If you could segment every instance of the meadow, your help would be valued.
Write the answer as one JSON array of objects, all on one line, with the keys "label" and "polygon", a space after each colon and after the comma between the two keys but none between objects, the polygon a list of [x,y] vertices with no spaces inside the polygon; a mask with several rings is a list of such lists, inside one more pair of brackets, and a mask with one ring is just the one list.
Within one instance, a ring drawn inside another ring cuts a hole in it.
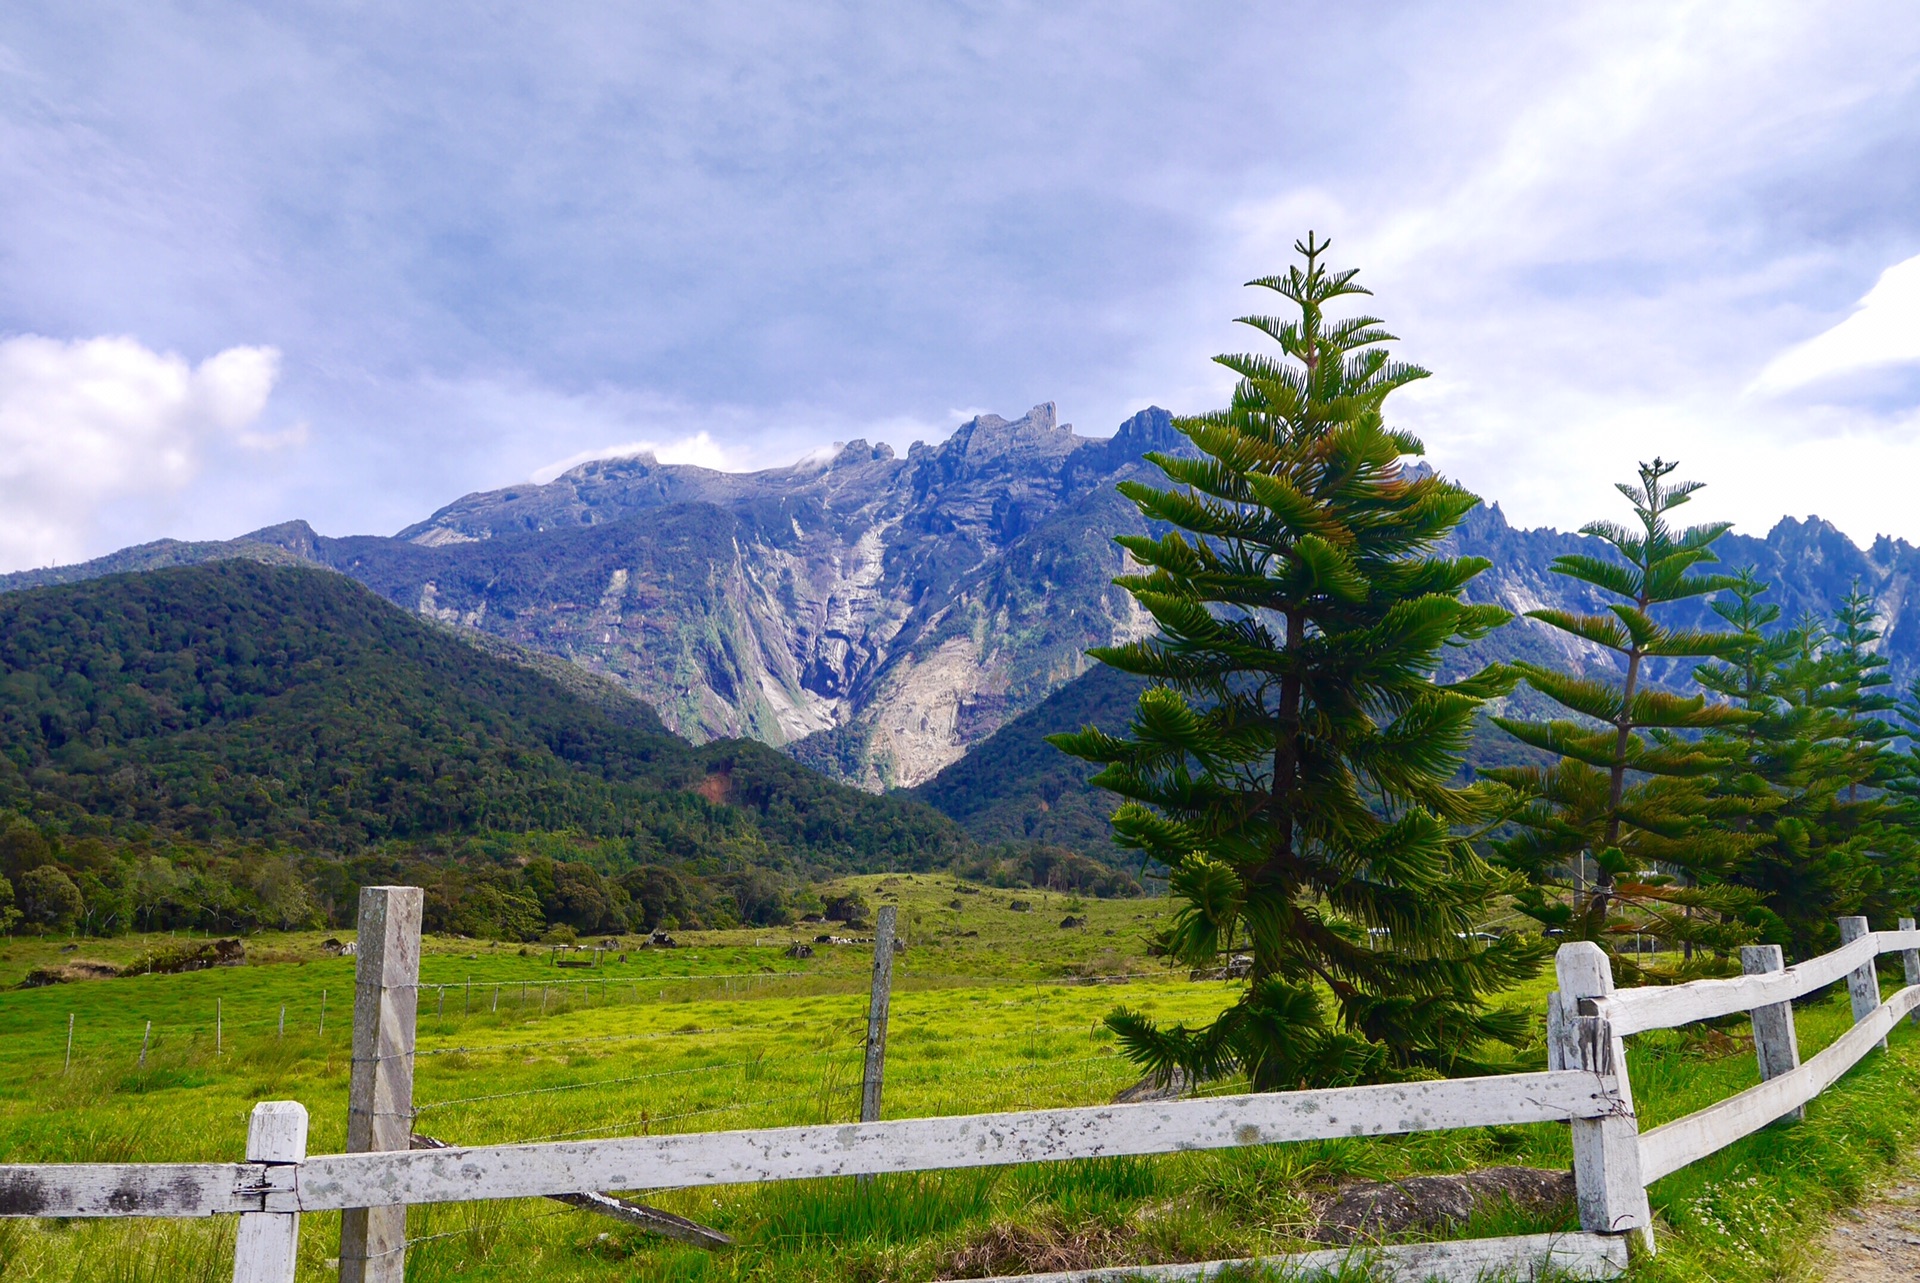
[{"label": "meadow", "polygon": [[[1315,1195],[1339,1182],[1509,1163],[1564,1168],[1571,1159],[1565,1127],[1547,1125],[1162,1157],[653,1194],[649,1201],[734,1235],[736,1247],[709,1254],[544,1200],[414,1208],[408,1276],[416,1280],[919,1280],[1081,1265],[1250,1255],[1300,1245]],[[774,1126],[855,1118],[871,948],[814,942],[830,928],[806,925],[681,935],[676,948],[642,948],[630,937],[589,968],[560,968],[549,949],[430,936],[425,943],[416,1074],[417,1131],[459,1144]],[[312,1113],[311,1153],[344,1148],[353,959],[328,953],[326,932],[249,936],[247,966],[17,988],[31,970],[88,960],[126,967],[180,939],[11,940],[0,953],[0,1159],[11,1162],[226,1160],[242,1156],[248,1110],[259,1099],[300,1099]],[[885,1116],[902,1117],[1101,1103],[1138,1078],[1099,1022],[1118,1003],[1169,1017],[1202,1018],[1231,996],[1227,984],[1170,972],[1146,950],[1164,900],[1083,900],[1048,892],[974,887],[945,874],[849,878],[868,901],[897,903],[908,949],[899,956],[887,1064]],[[1645,1280],[1798,1278],[1810,1266],[1807,1246],[1836,1209],[1862,1196],[1920,1129],[1920,1032],[1903,1026],[1892,1045],[1811,1106],[1805,1125],[1768,1130],[1653,1187],[1662,1252],[1635,1270]],[[0,1277],[9,1280],[224,1280],[230,1272],[231,1222],[7,1222],[0,1222]],[[1750,1085],[1757,1077],[1744,1022],[1635,1038],[1629,1059],[1645,1127]],[[313,1214],[302,1228],[301,1280],[331,1278],[338,1218]],[[1800,1011],[1803,1055],[1827,1045],[1849,1022],[1843,996]],[[1462,1231],[1471,1235],[1572,1227],[1499,1209]],[[1550,983],[1544,977],[1507,1000],[1538,1013]],[[1515,1059],[1516,1069],[1544,1060],[1537,1046]],[[788,957],[794,941],[810,944],[813,958]]]}]

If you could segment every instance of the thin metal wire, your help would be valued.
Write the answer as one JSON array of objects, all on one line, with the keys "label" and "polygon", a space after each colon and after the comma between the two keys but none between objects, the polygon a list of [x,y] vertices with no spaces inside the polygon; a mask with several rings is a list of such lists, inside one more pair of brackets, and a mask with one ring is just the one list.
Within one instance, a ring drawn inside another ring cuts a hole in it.
[{"label": "thin metal wire", "polygon": [[860,1083],[851,1083],[836,1087],[810,1091],[782,1097],[768,1098],[722,1106],[707,1107],[668,1115],[650,1116],[613,1122],[582,1129],[525,1138],[514,1143],[536,1143],[589,1135],[599,1132],[637,1126],[648,1126],[687,1118],[739,1111],[769,1105],[818,1100],[822,1097],[856,1092],[862,1088]]},{"label": "thin metal wire", "polygon": [[[747,1032],[752,1033],[768,1033],[767,1025],[762,1024],[736,1026],[704,1027],[692,1030],[674,1030],[550,1040],[504,1042],[496,1044],[417,1049],[416,1055],[424,1057],[459,1054],[511,1053],[522,1050],[567,1047],[700,1036],[710,1034]],[[1027,1030],[1000,1034],[956,1035],[970,1041],[999,1040],[1027,1036]],[[1050,1032],[1080,1034],[1085,1032],[1083,1026],[1042,1027],[1041,1032]]]},{"label": "thin metal wire", "polygon": [[[370,1255],[364,1259],[371,1260],[380,1259],[400,1252],[417,1245],[449,1238],[467,1236],[476,1232],[472,1227],[459,1229],[408,1239],[401,1246]],[[535,1216],[517,1218],[522,1222],[536,1221],[569,1214],[580,1209],[569,1206]]]},{"label": "thin metal wire", "polygon": [[[608,1079],[455,1098],[419,1105],[417,1113],[464,1104],[628,1084],[644,1081],[716,1072],[745,1067],[759,1062],[755,1060],[744,1060]],[[833,1053],[808,1053],[806,1058]],[[798,1059],[802,1057],[782,1057],[787,1060]]]}]

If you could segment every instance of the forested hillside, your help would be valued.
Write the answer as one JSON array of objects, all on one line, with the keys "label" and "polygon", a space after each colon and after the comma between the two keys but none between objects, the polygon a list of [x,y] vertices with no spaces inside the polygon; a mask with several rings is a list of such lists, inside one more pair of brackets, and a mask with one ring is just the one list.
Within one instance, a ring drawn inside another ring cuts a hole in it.
[{"label": "forested hillside", "polygon": [[194,851],[249,849],[298,859],[317,887],[349,874],[315,872],[316,864],[358,861],[369,871],[463,850],[483,864],[517,866],[543,851],[586,852],[606,875],[654,864],[709,875],[944,866],[969,845],[950,821],[910,798],[875,796],[832,783],[760,743],[722,740],[696,747],[673,735],[637,700],[576,690],[395,608],[345,575],[239,560],[0,595],[0,806],[43,836],[7,838],[8,875],[18,880],[49,842]]}]

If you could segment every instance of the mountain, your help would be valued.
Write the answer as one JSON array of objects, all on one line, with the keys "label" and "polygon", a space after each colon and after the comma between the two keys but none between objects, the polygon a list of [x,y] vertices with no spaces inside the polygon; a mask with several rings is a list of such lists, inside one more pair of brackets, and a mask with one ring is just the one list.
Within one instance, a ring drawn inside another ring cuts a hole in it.
[{"label": "mountain", "polygon": [[560,682],[502,653],[489,654],[333,572],[235,559],[0,595],[0,810],[32,815],[70,833],[96,833],[137,842],[152,834],[196,842],[255,842],[323,854],[497,832],[558,834],[617,846],[621,864],[664,863],[713,870],[748,867],[802,871],[944,866],[970,845],[949,820],[906,796],[877,796],[831,782],[756,741],[723,740],[696,746],[667,731],[650,707],[582,674]]},{"label": "mountain", "polygon": [[[1137,679],[1096,665],[973,747],[966,755],[911,792],[960,823],[979,842],[1029,840],[1050,843],[1114,862],[1132,859],[1111,845],[1107,821],[1118,799],[1087,784],[1094,768],[1053,750],[1044,736],[1092,725],[1114,732],[1127,724],[1143,684]],[[1753,565],[1790,621],[1807,612],[1827,616],[1856,579],[1880,597],[1883,650],[1902,686],[1920,677],[1920,608],[1912,589],[1920,575],[1920,550],[1884,537],[1864,552],[1828,522],[1785,519],[1763,539],[1730,534],[1717,545],[1724,566]],[[1448,544],[1456,554],[1485,557],[1493,564],[1468,586],[1469,600],[1503,605],[1517,615],[1546,605],[1591,612],[1603,607],[1585,585],[1552,573],[1551,562],[1562,554],[1592,551],[1593,539],[1548,529],[1522,530],[1510,526],[1497,505],[1482,505],[1469,514]],[[1442,666],[1445,676],[1459,676],[1494,660],[1526,659],[1590,672],[1615,671],[1614,655],[1531,620],[1522,618],[1456,653]],[[1540,759],[1532,751],[1484,722],[1467,757],[1468,769]],[[1525,715],[1561,716],[1563,711],[1524,686],[1495,707],[1511,705]],[[1677,626],[1724,626],[1698,601],[1678,605],[1662,616]],[[1650,679],[1674,688],[1693,689],[1687,664],[1648,661]]]},{"label": "mountain", "polygon": [[217,545],[161,541],[80,566],[0,577],[0,590],[80,580],[102,573],[234,558],[318,564],[347,573],[408,610],[555,655],[612,679],[656,706],[668,728],[697,740],[740,735],[791,748],[797,759],[869,788],[920,782],[1086,667],[1085,648],[1134,636],[1143,623],[1131,600],[1109,583],[1122,561],[1109,536],[1143,527],[1114,484],[1148,472],[1142,453],[1181,444],[1165,410],[1138,413],[1110,439],[1088,439],[1057,423],[1050,403],[1012,421],[983,414],[937,446],[915,445],[904,459],[861,440],[795,466],[742,475],[657,463],[648,456],[589,462],[547,483],[466,496],[393,537],[324,538],[297,521]]},{"label": "mountain", "polygon": [[1111,845],[1108,821],[1118,798],[1088,787],[1093,765],[1067,756],[1045,742],[1044,736],[1092,725],[1113,733],[1125,729],[1144,682],[1118,670],[1096,665],[1033,708],[1006,723],[974,749],[911,792],[958,823],[979,843],[1040,842],[1119,862],[1127,858]]},{"label": "mountain", "polygon": [[[792,466],[743,475],[659,463],[647,456],[588,462],[552,480],[466,496],[392,537],[325,538],[297,521],[217,544],[161,541],[78,566],[0,576],[0,592],[117,572],[237,558],[338,569],[409,612],[557,659],[610,680],[655,706],[667,728],[696,741],[742,736],[782,748],[796,760],[867,789],[923,785],[1087,670],[1084,649],[1141,634],[1146,621],[1110,580],[1123,566],[1110,536],[1144,528],[1115,482],[1159,476],[1141,455],[1184,446],[1165,410],[1144,410],[1106,440],[1078,436],[1044,404],[1013,421],[983,414],[937,445],[916,444],[903,459],[860,440]],[[1785,519],[1763,538],[1730,535],[1719,544],[1726,564],[1754,564],[1791,619],[1805,609],[1826,615],[1856,578],[1881,599],[1886,651],[1901,682],[1920,676],[1920,548],[1884,537],[1863,551],[1825,521]],[[1583,588],[1551,572],[1553,557],[1589,545],[1579,534],[1512,528],[1496,503],[1468,515],[1456,547],[1494,563],[1469,592],[1520,612],[1546,605],[1593,608]],[[1454,656],[1449,669],[1521,655],[1581,665],[1606,661],[1564,635],[1523,620]],[[1682,682],[1687,674],[1669,665],[1655,680]],[[1673,617],[1685,623],[1704,614],[1695,606]]]}]

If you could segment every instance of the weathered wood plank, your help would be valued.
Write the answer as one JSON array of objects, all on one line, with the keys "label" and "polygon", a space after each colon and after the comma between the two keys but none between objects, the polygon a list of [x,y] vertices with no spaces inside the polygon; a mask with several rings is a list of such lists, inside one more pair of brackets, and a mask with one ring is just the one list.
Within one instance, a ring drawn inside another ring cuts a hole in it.
[{"label": "weathered wood plank", "polygon": [[[191,1217],[263,1210],[263,1196],[269,1185],[262,1179],[262,1169],[243,1163],[205,1163],[197,1164],[77,1164],[0,1166],[0,1217],[101,1217],[124,1216]],[[294,1183],[289,1173],[270,1187],[290,1192]]]},{"label": "weathered wood plank", "polygon": [[[1876,955],[1849,973],[1848,982],[1852,1011],[1856,1023],[1866,1018],[1881,1005]],[[1865,916],[1845,916],[1838,920],[1842,942],[1850,942],[1874,937]],[[1880,1049],[1885,1050],[1887,1043],[1884,1037],[1879,1042]]]},{"label": "weathered wood plank", "polygon": [[881,1116],[885,1060],[894,956],[894,939],[897,910],[895,905],[883,905],[876,914],[875,947],[862,1083],[860,1116],[862,1122],[880,1121]]},{"label": "weathered wood plank", "polygon": [[1881,940],[1901,933],[1875,933],[1832,952],[1774,973],[1694,982],[1672,986],[1617,990],[1602,1001],[1597,1013],[1607,1016],[1616,1034],[1623,1036],[1654,1029],[1667,1028],[1788,1001],[1836,982],[1877,956]]},{"label": "weathered wood plank", "polygon": [[[241,1216],[235,1239],[233,1282],[238,1283],[295,1283],[300,1213],[249,1212]],[[250,1116],[247,1147],[248,1160],[265,1164],[297,1164],[305,1155],[309,1121],[306,1109],[298,1102],[280,1101],[257,1103]]]},{"label": "weathered wood plank", "polygon": [[[1898,950],[1902,956],[1905,985],[1910,986],[1920,985],[1920,943],[1913,947],[1902,948]],[[1915,931],[1915,919],[1902,917],[1899,921],[1900,934],[1911,934],[1920,942],[1920,931]],[[1920,1010],[1916,1010],[1909,1018],[1913,1023],[1920,1024]]]},{"label": "weathered wood plank", "polygon": [[1651,1250],[1651,1215],[1639,1166],[1638,1131],[1626,1069],[1624,1045],[1604,1017],[1583,1013],[1615,991],[1609,958],[1592,942],[1575,942],[1563,946],[1556,952],[1556,975],[1561,991],[1550,998],[1550,1066],[1555,1069],[1588,1071],[1613,1086],[1614,1107],[1603,1116],[1571,1120],[1577,1210],[1583,1231],[1606,1233],[1633,1232]]},{"label": "weathered wood plank", "polygon": [[1315,1276],[1367,1265],[1370,1278],[1397,1283],[1479,1283],[1489,1277],[1532,1279],[1551,1271],[1554,1278],[1606,1281],[1623,1275],[1628,1265],[1628,1247],[1621,1237],[1582,1232],[1401,1245],[1364,1249],[1341,1248],[1286,1255],[1174,1265],[1128,1266],[992,1278],[981,1283],[1129,1283],[1133,1280],[1210,1281],[1232,1270],[1269,1269],[1290,1280],[1311,1283]]},{"label": "weathered wood plank", "polygon": [[[352,1062],[350,1071],[347,1146],[350,1151],[407,1151],[413,1112],[412,1089],[424,891],[415,887],[362,887],[359,906]],[[340,1283],[405,1283],[406,1209],[388,1199],[348,1205],[341,1219]]]},{"label": "weathered wood plank", "polygon": [[[576,1192],[547,1195],[549,1199],[584,1210],[594,1212],[669,1238],[707,1248],[729,1247],[735,1241],[729,1236],[676,1214],[599,1192]],[[410,1148],[440,1150],[455,1148],[451,1143],[431,1136],[414,1133],[410,1141]]]},{"label": "weathered wood plank", "polygon": [[[1755,1042],[1757,1064],[1760,1077],[1764,1082],[1789,1073],[1800,1065],[1796,1029],[1791,1002],[1784,1002],[1754,1008],[1751,1014],[1751,1026]],[[1780,945],[1748,945],[1741,948],[1742,967],[1745,974],[1770,974],[1784,969],[1783,951]],[[1784,1115],[1782,1121],[1802,1121],[1805,1109],[1795,1109]]]},{"label": "weathered wood plank", "polygon": [[1877,1046],[1901,1017],[1920,1008],[1920,986],[1904,988],[1816,1056],[1794,1070],[1695,1113],[1652,1129],[1640,1136],[1641,1178],[1650,1183],[1711,1154],[1817,1097]]},{"label": "weathered wood plank", "polygon": [[640,1190],[893,1172],[935,1170],[1424,1131],[1597,1116],[1619,1108],[1608,1081],[1582,1070],[1335,1089],[956,1117],[385,1154],[346,1154],[311,1158],[302,1166],[299,1195],[276,1195],[274,1210],[338,1209],[372,1202],[402,1204],[542,1196],[586,1190]]}]

